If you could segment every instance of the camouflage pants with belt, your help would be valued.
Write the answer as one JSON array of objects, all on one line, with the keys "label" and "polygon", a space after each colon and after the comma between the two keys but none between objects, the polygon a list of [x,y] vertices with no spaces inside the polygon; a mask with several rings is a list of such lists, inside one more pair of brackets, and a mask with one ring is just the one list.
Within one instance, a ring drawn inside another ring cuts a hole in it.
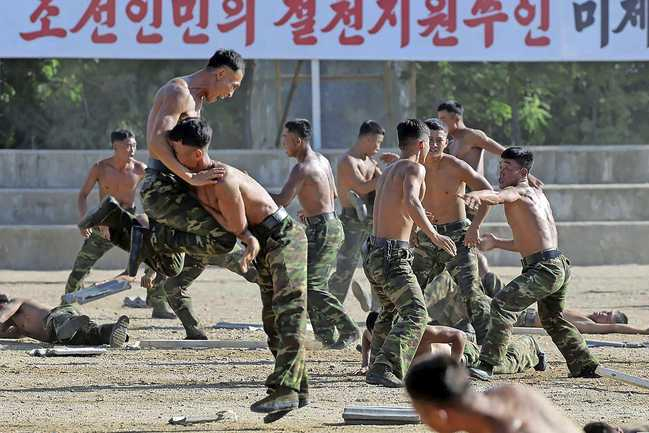
[{"label": "camouflage pants with belt", "polygon": [[[531,336],[522,336],[511,341],[507,346],[504,359],[499,365],[494,368],[494,373],[499,374],[511,374],[520,373],[534,367],[539,363],[538,348],[537,344]],[[465,345],[464,356],[467,367],[478,367],[480,363],[480,347],[473,342],[467,341]]]},{"label": "camouflage pants with belt", "polygon": [[445,232],[440,229],[440,234],[450,237],[455,243],[457,248],[457,253],[455,257],[451,257],[447,252],[435,246],[423,231],[418,231],[416,237],[416,243],[413,249],[414,253],[413,269],[420,285],[424,291],[426,299],[437,299],[441,297],[433,292],[437,286],[429,286],[429,283],[446,269],[458,286],[458,297],[465,306],[471,323],[475,329],[478,343],[482,342],[487,333],[490,317],[490,300],[484,293],[482,289],[478,271],[478,265],[475,248],[467,248],[464,244],[465,235],[470,223],[466,219],[459,228]]},{"label": "camouflage pants with belt", "polygon": [[307,292],[307,241],[305,232],[288,216],[276,227],[270,233],[259,227],[250,229],[260,242],[261,250],[256,260],[258,271],[258,283],[261,293],[263,326],[268,338],[268,346],[276,360],[274,370],[267,378],[265,384],[270,388],[284,386],[299,392],[307,392],[307,374],[305,364],[305,351],[304,344],[306,324]]},{"label": "camouflage pants with belt", "polygon": [[147,169],[141,188],[141,198],[145,213],[152,219],[159,223],[181,232],[204,236],[213,237],[213,244],[219,246],[222,254],[229,252],[234,246],[236,242],[235,236],[224,229],[201,205],[190,187],[170,172]]},{"label": "camouflage pants with belt", "polygon": [[43,321],[43,325],[49,332],[49,342],[54,344],[77,345],[84,345],[95,346],[109,343],[110,335],[113,325],[106,325],[98,326],[95,322],[91,321],[87,327],[82,327],[71,321],[76,317],[80,317],[80,313],[71,305],[62,305],[56,307],[50,311]]},{"label": "camouflage pants with belt", "polygon": [[524,267],[522,273],[497,293],[491,304],[491,319],[489,331],[481,350],[480,360],[495,367],[503,362],[513,326],[521,312],[535,302],[538,302],[538,314],[543,326],[564,357],[572,375],[576,376],[594,369],[598,363],[588,350],[585,340],[576,328],[563,315],[570,277],[569,260],[563,255],[556,258],[541,261],[530,266]]},{"label": "camouflage pants with belt", "polygon": [[361,259],[361,247],[370,234],[372,225],[371,219],[361,223],[356,216],[353,209],[345,209],[339,218],[342,224],[344,233],[344,241],[337,254],[337,259],[335,272],[331,276],[329,282],[329,291],[343,304],[346,297],[355,271]]},{"label": "camouflage pants with belt", "polygon": [[408,370],[419,344],[428,320],[423,295],[412,268],[413,255],[409,249],[393,246],[377,247],[367,243],[367,250],[364,254],[363,265],[365,273],[381,304],[381,310],[375,324],[371,347],[370,364],[377,363],[386,364],[397,377],[403,378]]},{"label": "camouflage pants with belt", "polygon": [[334,331],[338,330],[339,335],[347,335],[355,333],[357,329],[355,324],[345,311],[340,301],[330,293],[328,286],[340,247],[343,243],[343,228],[340,221],[336,218],[327,220],[322,219],[306,226],[306,233],[308,244],[307,281],[307,300],[308,314],[313,327],[314,333],[317,339],[327,345],[334,344]]}]

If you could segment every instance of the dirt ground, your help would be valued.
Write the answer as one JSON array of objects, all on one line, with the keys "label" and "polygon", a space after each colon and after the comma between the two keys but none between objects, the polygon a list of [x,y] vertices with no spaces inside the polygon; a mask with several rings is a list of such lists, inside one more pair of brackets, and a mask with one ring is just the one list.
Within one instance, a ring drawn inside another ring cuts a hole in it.
[{"label": "dirt ground", "polygon": [[[0,402],[0,431],[5,432],[253,432],[424,432],[424,426],[345,426],[341,416],[346,405],[408,405],[404,391],[370,386],[353,373],[359,368],[360,356],[355,350],[308,352],[312,404],[273,424],[264,425],[260,416],[249,411],[249,405],[264,395],[263,381],[273,365],[268,350],[112,350],[96,358],[37,358],[28,356],[27,345],[4,345],[0,353]],[[540,337],[541,346],[549,355],[551,369],[543,373],[531,372],[515,376],[500,376],[496,383],[515,381],[531,385],[559,406],[579,425],[596,419],[627,425],[641,424],[649,419],[649,391],[606,379],[569,379],[563,359],[548,337]],[[569,306],[589,311],[596,309],[623,309],[633,323],[649,327],[649,266],[619,266],[615,267],[575,268]],[[260,323],[260,302],[257,287],[224,270],[210,269],[192,289],[196,311],[206,328],[220,321]],[[131,339],[182,339],[185,333],[177,320],[151,320],[149,310],[122,308],[121,303],[125,295],[144,295],[144,289],[137,288],[86,305],[81,309],[100,323],[112,321],[122,314],[131,316]],[[34,272],[0,271],[0,293],[29,298],[54,306],[63,292],[67,272]],[[605,366],[649,378],[649,349],[598,348],[592,350]],[[208,415],[223,409],[234,410],[239,421],[181,427],[166,424],[170,417],[180,415]],[[207,329],[210,339],[264,339],[263,331],[230,331]],[[356,320],[364,321],[364,315],[351,293],[345,305]],[[595,338],[622,341],[646,341],[648,336],[606,336]],[[117,272],[95,271],[89,280],[103,280]],[[509,280],[519,269],[500,268],[496,272]],[[356,275],[367,285],[361,271]],[[476,383],[481,390],[486,384]]]}]

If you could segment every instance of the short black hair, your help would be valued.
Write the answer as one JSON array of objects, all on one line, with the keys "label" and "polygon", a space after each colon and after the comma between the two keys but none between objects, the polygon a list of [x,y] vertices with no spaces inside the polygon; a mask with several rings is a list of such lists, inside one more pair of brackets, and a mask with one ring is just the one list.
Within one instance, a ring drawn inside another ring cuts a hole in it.
[{"label": "short black hair", "polygon": [[502,159],[507,159],[516,161],[524,168],[530,171],[533,165],[534,158],[532,152],[519,146],[514,146],[506,148],[502,153],[501,156]]},{"label": "short black hair", "polygon": [[207,67],[212,68],[216,68],[220,67],[225,66],[229,68],[235,72],[240,71],[245,74],[245,62],[242,56],[237,52],[233,50],[229,49],[218,49],[214,54],[208,61]]},{"label": "short black hair", "polygon": [[10,301],[8,297],[4,294],[0,294],[0,303],[9,303]]},{"label": "short black hair", "polygon": [[438,355],[416,363],[412,365],[405,379],[406,388],[408,393],[413,400],[429,403],[445,404],[452,403],[458,400],[469,391],[470,387],[469,375],[467,369],[455,361],[448,355]]},{"label": "short black hair", "polygon": [[121,141],[134,137],[134,136],[133,132],[127,129],[118,129],[111,132],[110,137],[111,143],[113,143],[117,141]]},{"label": "short black hair", "polygon": [[614,322],[617,323],[624,324],[628,324],[628,316],[624,313],[621,311],[617,310],[613,312]]},{"label": "short black hair", "polygon": [[419,140],[430,135],[430,131],[426,124],[420,120],[416,119],[407,119],[407,120],[400,122],[397,127],[398,138],[399,144],[399,148],[405,148],[411,139]]},{"label": "short black hair", "polygon": [[424,122],[428,128],[432,131],[439,131],[441,130],[447,132],[447,129],[445,125],[437,118],[430,118],[425,120],[424,121]]},{"label": "short black hair", "polygon": [[361,125],[359,131],[359,137],[365,135],[372,134],[381,135],[385,135],[385,129],[377,122],[373,120],[365,120]]},{"label": "short black hair", "polygon": [[374,327],[377,319],[378,319],[379,313],[375,311],[370,311],[367,316],[366,318],[365,325],[366,323],[366,328],[369,332],[373,332]]},{"label": "short black hair", "polygon": [[294,120],[287,121],[284,126],[288,131],[295,134],[299,137],[308,142],[310,142],[312,135],[312,130],[311,125],[309,121],[305,119],[292,119]]},{"label": "short black hair", "polygon": [[585,433],[616,433],[616,431],[613,427],[608,424],[604,422],[592,422],[585,425],[583,429]]},{"label": "short black hair", "polygon": [[202,149],[207,147],[210,144],[212,136],[212,129],[205,120],[195,117],[191,117],[182,120],[171,130],[167,133],[170,141],[179,141],[186,145]]},{"label": "short black hair", "polygon": [[456,114],[463,117],[464,111],[463,105],[458,102],[453,100],[449,100],[442,103],[438,106],[437,111],[445,111]]}]

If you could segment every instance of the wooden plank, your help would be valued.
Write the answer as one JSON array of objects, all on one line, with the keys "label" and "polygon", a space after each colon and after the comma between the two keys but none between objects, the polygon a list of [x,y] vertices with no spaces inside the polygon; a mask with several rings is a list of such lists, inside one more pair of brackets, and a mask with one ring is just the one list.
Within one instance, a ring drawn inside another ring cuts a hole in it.
[{"label": "wooden plank", "polygon": [[169,424],[175,425],[190,426],[190,425],[207,423],[223,421],[230,421],[234,422],[238,421],[237,415],[231,410],[224,410],[220,411],[217,411],[215,415],[211,416],[177,416],[173,417],[169,420]]},{"label": "wooden plank", "polygon": [[623,342],[603,340],[596,340],[586,339],[587,346],[591,348],[601,347],[624,348],[642,348],[649,347],[649,343],[645,342],[641,342],[637,343],[633,342]]},{"label": "wooden plank", "polygon": [[46,348],[34,349],[28,353],[32,356],[49,357],[56,356],[95,356],[100,355],[106,352],[106,349],[101,347],[78,347],[56,346],[51,348]]},{"label": "wooden plank", "polygon": [[226,349],[254,349],[267,348],[266,342],[249,340],[141,340],[139,343],[139,349],[209,349],[213,348]]},{"label": "wooden plank", "polygon": [[624,373],[610,368],[604,367],[600,365],[595,371],[598,374],[603,377],[607,377],[612,379],[640,387],[645,389],[649,389],[649,379],[642,378]]},{"label": "wooden plank", "polygon": [[544,328],[526,327],[513,327],[512,333],[515,335],[548,335]]},{"label": "wooden plank", "polygon": [[346,424],[384,425],[419,424],[420,420],[413,408],[409,407],[373,406],[349,406],[344,409],[342,416]]}]

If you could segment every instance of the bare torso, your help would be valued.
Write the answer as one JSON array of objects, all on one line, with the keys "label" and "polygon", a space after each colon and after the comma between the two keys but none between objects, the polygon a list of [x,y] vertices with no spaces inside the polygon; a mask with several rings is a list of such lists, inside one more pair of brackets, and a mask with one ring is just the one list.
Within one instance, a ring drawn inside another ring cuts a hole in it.
[{"label": "bare torso", "polygon": [[422,203],[427,212],[429,212],[435,217],[431,220],[435,224],[444,224],[460,220],[466,218],[464,201],[457,194],[464,194],[465,190],[465,184],[461,177],[458,158],[448,155],[442,155],[441,160],[434,160],[429,157],[424,164],[426,168],[425,185],[426,183],[426,192]]},{"label": "bare torso", "polygon": [[[423,167],[415,162],[407,160],[398,160],[387,167],[377,182],[376,196],[373,213],[373,234],[378,237],[389,239],[408,241],[413,227],[413,221],[407,212],[404,203],[404,178],[408,170],[416,169]],[[422,183],[419,198],[421,199],[425,193],[425,184]]]},{"label": "bare torso", "polygon": [[503,385],[486,390],[483,394],[496,403],[493,415],[495,422],[493,433],[583,433],[583,430],[578,429],[571,420],[566,417],[562,412],[536,391],[526,385]]},{"label": "bare torso", "polygon": [[484,150],[473,143],[477,138],[477,131],[470,128],[457,129],[452,135],[453,137],[453,141],[449,144],[448,149],[449,154],[466,162],[475,170],[479,173],[484,175]]},{"label": "bare torso", "polygon": [[298,199],[302,208],[305,217],[315,216],[321,214],[334,212],[335,206],[335,185],[332,170],[329,161],[322,155],[316,152],[310,152],[303,161],[298,162],[303,178],[301,185],[297,192]]},{"label": "bare torso", "polygon": [[220,212],[220,206],[228,206],[228,202],[223,200],[223,189],[227,187],[235,187],[239,189],[243,200],[248,223],[253,226],[261,223],[264,219],[278,210],[278,206],[267,191],[254,179],[245,173],[231,166],[216,162],[214,166],[220,166],[225,168],[225,175],[223,181],[218,184],[199,187],[195,188],[199,200],[204,206]]},{"label": "bare torso", "polygon": [[[348,197],[348,191],[353,190],[354,180],[365,182],[369,181],[375,177],[379,172],[378,163],[370,157],[361,158],[355,157],[348,152],[343,155],[338,164],[337,169],[337,176],[339,199],[342,207],[348,208],[353,206]],[[356,191],[363,199],[367,196],[367,193],[363,193]]]},{"label": "bare torso", "polygon": [[144,169],[146,168],[144,164],[132,158],[124,167],[117,167],[113,157],[97,162],[100,199],[102,199],[106,196],[111,195],[125,208],[133,208],[135,205],[135,199],[136,189],[138,184],[144,176]]},{"label": "bare torso", "polygon": [[545,250],[557,248],[558,238],[555,223],[550,205],[542,190],[536,189],[528,186],[522,187],[515,187],[519,192],[522,198],[512,203],[504,203],[506,218],[511,228],[515,245],[521,256],[525,257]]},{"label": "bare torso", "polygon": [[[146,139],[149,144],[157,133],[156,128],[160,116],[168,116],[170,111],[168,105],[169,94],[181,94],[185,96],[180,99],[180,107],[174,107],[173,111],[177,113],[181,113],[175,120],[174,124],[180,120],[187,117],[200,117],[202,105],[202,101],[196,101],[192,95],[185,77],[179,77],[171,80],[161,87],[155,94],[153,105],[149,113],[147,120],[147,132]],[[157,155],[151,154],[152,158]],[[148,152],[152,153],[150,147]]]},{"label": "bare torso", "polygon": [[50,309],[47,307],[39,305],[31,301],[17,299],[7,304],[0,304],[0,314],[20,304],[17,310],[6,319],[2,325],[4,329],[15,326],[15,334],[10,336],[13,338],[19,338],[24,336],[48,343],[49,337],[49,333],[45,328],[43,322],[45,318],[49,313]]}]

